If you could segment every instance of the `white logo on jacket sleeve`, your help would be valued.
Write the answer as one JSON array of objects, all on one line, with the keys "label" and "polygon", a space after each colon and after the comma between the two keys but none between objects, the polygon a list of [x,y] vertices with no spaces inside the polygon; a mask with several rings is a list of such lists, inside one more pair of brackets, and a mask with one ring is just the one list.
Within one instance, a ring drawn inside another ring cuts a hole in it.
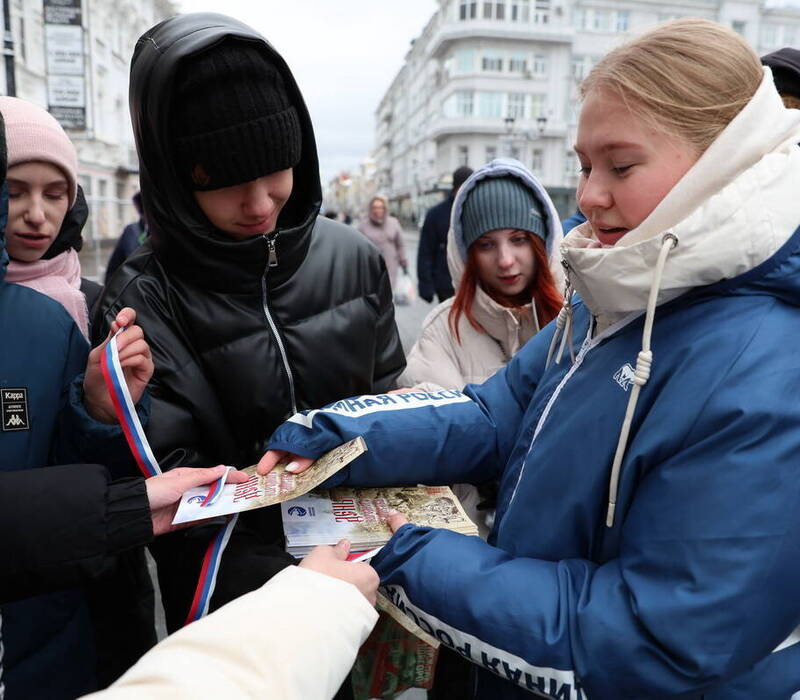
[{"label": "white logo on jacket sleeve", "polygon": [[458,403],[466,403],[472,401],[468,396],[457,390],[442,390],[435,392],[411,392],[407,393],[360,396],[341,400],[323,409],[317,409],[293,415],[287,422],[295,423],[312,429],[314,416],[321,414],[330,414],[356,418],[369,414],[387,411],[393,411],[434,406],[434,407]]},{"label": "white logo on jacket sleeve", "polygon": [[613,376],[613,378],[623,390],[627,392],[630,387],[632,386],[635,375],[635,370],[629,363],[625,363]]},{"label": "white logo on jacket sleeve", "polygon": [[513,683],[539,697],[559,698],[565,700],[590,700],[574,671],[568,668],[562,669],[535,666],[524,659],[440,620],[411,602],[406,592],[401,586],[391,584],[382,588],[393,605],[410,618],[428,634],[456,652],[485,670]]}]

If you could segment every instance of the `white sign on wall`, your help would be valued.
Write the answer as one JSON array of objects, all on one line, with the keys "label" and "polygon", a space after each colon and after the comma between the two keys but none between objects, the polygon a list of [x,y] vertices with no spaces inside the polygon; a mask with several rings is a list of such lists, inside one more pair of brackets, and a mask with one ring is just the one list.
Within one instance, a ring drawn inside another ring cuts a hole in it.
[{"label": "white sign on wall", "polygon": [[83,76],[74,77],[68,76],[52,76],[48,83],[48,101],[51,106],[66,107],[85,107],[85,85]]},{"label": "white sign on wall", "polygon": [[50,24],[45,25],[47,70],[50,75],[84,75],[83,31],[82,27],[73,25],[59,25]]},{"label": "white sign on wall", "polygon": [[85,81],[84,36],[82,24],[82,0],[43,0],[43,12],[45,24],[46,64],[47,73],[48,110],[66,129],[86,130],[86,92]]}]

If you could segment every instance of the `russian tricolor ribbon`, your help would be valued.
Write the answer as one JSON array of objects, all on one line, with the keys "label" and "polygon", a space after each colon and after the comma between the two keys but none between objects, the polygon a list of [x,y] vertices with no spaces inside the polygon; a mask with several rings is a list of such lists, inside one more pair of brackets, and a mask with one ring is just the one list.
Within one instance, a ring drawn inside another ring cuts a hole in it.
[{"label": "russian tricolor ribbon", "polygon": [[[117,417],[135,461],[146,479],[163,473],[153,454],[137,414],[126,383],[117,348],[117,336],[126,329],[122,328],[108,342],[100,358],[102,373]],[[215,586],[222,555],[237,521],[238,513],[227,517],[226,522],[210,542],[203,559],[200,576],[189,613],[184,624],[188,624],[206,615]],[[219,480],[212,484],[202,505],[209,505],[217,499],[222,491],[222,487],[231,468],[228,468]]]}]

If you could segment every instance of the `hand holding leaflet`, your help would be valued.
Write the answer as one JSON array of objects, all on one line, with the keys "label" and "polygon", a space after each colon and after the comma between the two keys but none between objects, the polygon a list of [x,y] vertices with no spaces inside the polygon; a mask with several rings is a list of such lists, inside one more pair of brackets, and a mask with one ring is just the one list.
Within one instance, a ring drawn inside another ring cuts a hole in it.
[{"label": "hand holding leaflet", "polygon": [[208,487],[191,489],[182,496],[173,524],[178,524],[250,510],[276,504],[302,495],[318,486],[367,450],[365,442],[359,437],[325,454],[314,463],[314,468],[299,474],[287,470],[288,464],[280,464],[265,475],[257,474],[255,465],[243,470],[250,478],[243,484],[225,484],[215,502],[202,505],[208,494]]},{"label": "hand holding leaflet", "polygon": [[379,578],[375,570],[366,563],[349,560],[350,541],[343,539],[333,546],[318,546],[307,555],[299,565],[300,567],[311,569],[323,574],[351,583],[363,594],[372,605],[376,604],[377,589],[379,584]]},{"label": "hand holding leaflet", "polygon": [[172,521],[177,509],[180,498],[187,489],[194,489],[198,486],[208,489],[210,481],[212,487],[216,484],[228,482],[234,485],[245,482],[249,476],[241,472],[220,465],[212,468],[176,468],[146,480],[145,484],[149,501],[154,534],[159,535],[183,527],[173,525]]}]

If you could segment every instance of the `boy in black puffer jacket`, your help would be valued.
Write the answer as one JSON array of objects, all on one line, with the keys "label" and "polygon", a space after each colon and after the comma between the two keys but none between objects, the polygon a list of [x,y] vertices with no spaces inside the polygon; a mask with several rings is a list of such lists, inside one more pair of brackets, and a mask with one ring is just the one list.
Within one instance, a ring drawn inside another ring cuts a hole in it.
[{"label": "boy in black puffer jacket", "polygon": [[[243,468],[258,461],[270,432],[299,409],[318,407],[348,396],[388,391],[405,365],[395,321],[389,280],[378,250],[351,228],[319,216],[321,197],[318,163],[311,121],[298,88],[285,62],[264,39],[244,24],[217,14],[195,14],[175,17],[152,28],[138,42],[132,64],[130,90],[132,118],[141,167],[141,191],[151,238],[114,275],[101,301],[94,332],[100,338],[117,308],[134,304],[154,355],[156,371],[151,383],[152,417],[146,433],[162,468],[232,464]],[[243,515],[223,557],[212,608],[255,588],[294,560],[284,552],[279,510],[263,509]],[[196,527],[161,539],[154,548],[169,630],[182,624],[189,608],[207,543],[216,527]]]}]

